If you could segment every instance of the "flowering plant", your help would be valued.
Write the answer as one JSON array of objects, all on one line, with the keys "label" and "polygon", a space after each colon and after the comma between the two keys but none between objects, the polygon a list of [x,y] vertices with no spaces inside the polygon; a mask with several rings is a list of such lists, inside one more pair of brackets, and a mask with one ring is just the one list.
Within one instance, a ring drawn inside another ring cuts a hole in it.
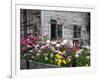
[{"label": "flowering plant", "polygon": [[65,39],[63,44],[61,43],[57,43],[56,41],[56,44],[51,42],[50,40],[46,39],[44,43],[43,41],[45,40],[42,41],[39,37],[33,36],[29,36],[25,38],[22,38],[21,41],[21,58],[23,58],[28,60],[32,59],[31,60],[41,63],[47,64],[51,64],[56,65],[60,67],[69,67],[84,66],[90,66],[90,53],[89,53],[90,51],[86,48],[80,49],[75,47],[69,46],[71,47],[67,47],[70,45],[67,46],[67,41],[65,41]]}]

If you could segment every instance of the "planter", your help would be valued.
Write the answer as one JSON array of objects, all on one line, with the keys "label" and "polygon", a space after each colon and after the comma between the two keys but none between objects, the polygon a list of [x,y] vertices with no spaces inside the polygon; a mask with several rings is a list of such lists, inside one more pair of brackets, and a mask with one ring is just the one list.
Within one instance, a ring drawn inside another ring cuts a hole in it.
[{"label": "planter", "polygon": [[[29,68],[28,69],[35,69],[48,68],[61,68],[59,66],[50,64],[46,64],[37,62],[31,60],[30,62],[29,60],[29,67],[28,65]],[[20,68],[23,69],[27,69],[27,63],[26,60],[22,59],[21,62]]]},{"label": "planter", "polygon": [[26,59],[25,61],[25,59],[21,59],[20,64],[20,69],[27,69]]}]

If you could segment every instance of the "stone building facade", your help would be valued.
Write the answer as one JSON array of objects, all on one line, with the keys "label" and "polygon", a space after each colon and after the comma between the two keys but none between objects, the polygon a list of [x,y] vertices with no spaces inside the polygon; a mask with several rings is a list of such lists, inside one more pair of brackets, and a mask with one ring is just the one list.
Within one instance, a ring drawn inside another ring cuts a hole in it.
[{"label": "stone building facade", "polygon": [[[22,8],[21,13],[21,36],[23,37],[25,33],[25,26],[27,26],[27,33],[32,32],[34,34],[35,32],[39,32],[42,36],[47,35],[48,35],[48,39],[53,40],[61,40],[59,39],[68,40],[78,41],[82,40],[84,43],[88,42],[89,44],[90,40],[90,13],[86,12],[79,12],[63,11],[56,11],[40,10],[23,10]],[[26,11],[26,16],[24,12]],[[26,18],[26,22],[25,20]]]}]

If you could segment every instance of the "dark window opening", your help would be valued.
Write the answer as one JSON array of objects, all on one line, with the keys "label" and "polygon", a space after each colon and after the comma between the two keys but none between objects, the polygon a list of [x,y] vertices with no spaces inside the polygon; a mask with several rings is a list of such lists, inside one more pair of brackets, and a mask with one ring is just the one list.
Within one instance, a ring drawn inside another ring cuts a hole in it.
[{"label": "dark window opening", "polygon": [[58,25],[57,28],[57,33],[58,35],[57,34],[58,39],[61,39],[62,37],[62,25]]},{"label": "dark window opening", "polygon": [[56,24],[51,24],[51,40],[56,40]]},{"label": "dark window opening", "polygon": [[51,20],[51,40],[58,40],[62,39],[62,25],[58,24],[57,26],[57,21],[55,20]]},{"label": "dark window opening", "polygon": [[81,38],[81,27],[77,25],[73,25],[73,38]]}]

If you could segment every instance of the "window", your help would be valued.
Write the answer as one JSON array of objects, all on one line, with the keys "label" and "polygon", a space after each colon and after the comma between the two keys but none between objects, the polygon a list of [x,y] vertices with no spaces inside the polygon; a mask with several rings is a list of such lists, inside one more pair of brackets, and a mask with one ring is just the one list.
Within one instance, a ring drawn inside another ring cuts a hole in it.
[{"label": "window", "polygon": [[56,34],[56,24],[51,24],[51,40],[56,40],[57,36],[56,38],[57,35]]},{"label": "window", "polygon": [[73,25],[73,38],[81,38],[81,27],[80,27],[77,25]]},{"label": "window", "polygon": [[62,25],[57,25],[57,35],[58,39],[61,39],[62,37]]},{"label": "window", "polygon": [[55,40],[63,38],[62,37],[62,25],[58,24],[60,25],[57,25],[57,21],[55,20],[51,20],[51,40]]}]

